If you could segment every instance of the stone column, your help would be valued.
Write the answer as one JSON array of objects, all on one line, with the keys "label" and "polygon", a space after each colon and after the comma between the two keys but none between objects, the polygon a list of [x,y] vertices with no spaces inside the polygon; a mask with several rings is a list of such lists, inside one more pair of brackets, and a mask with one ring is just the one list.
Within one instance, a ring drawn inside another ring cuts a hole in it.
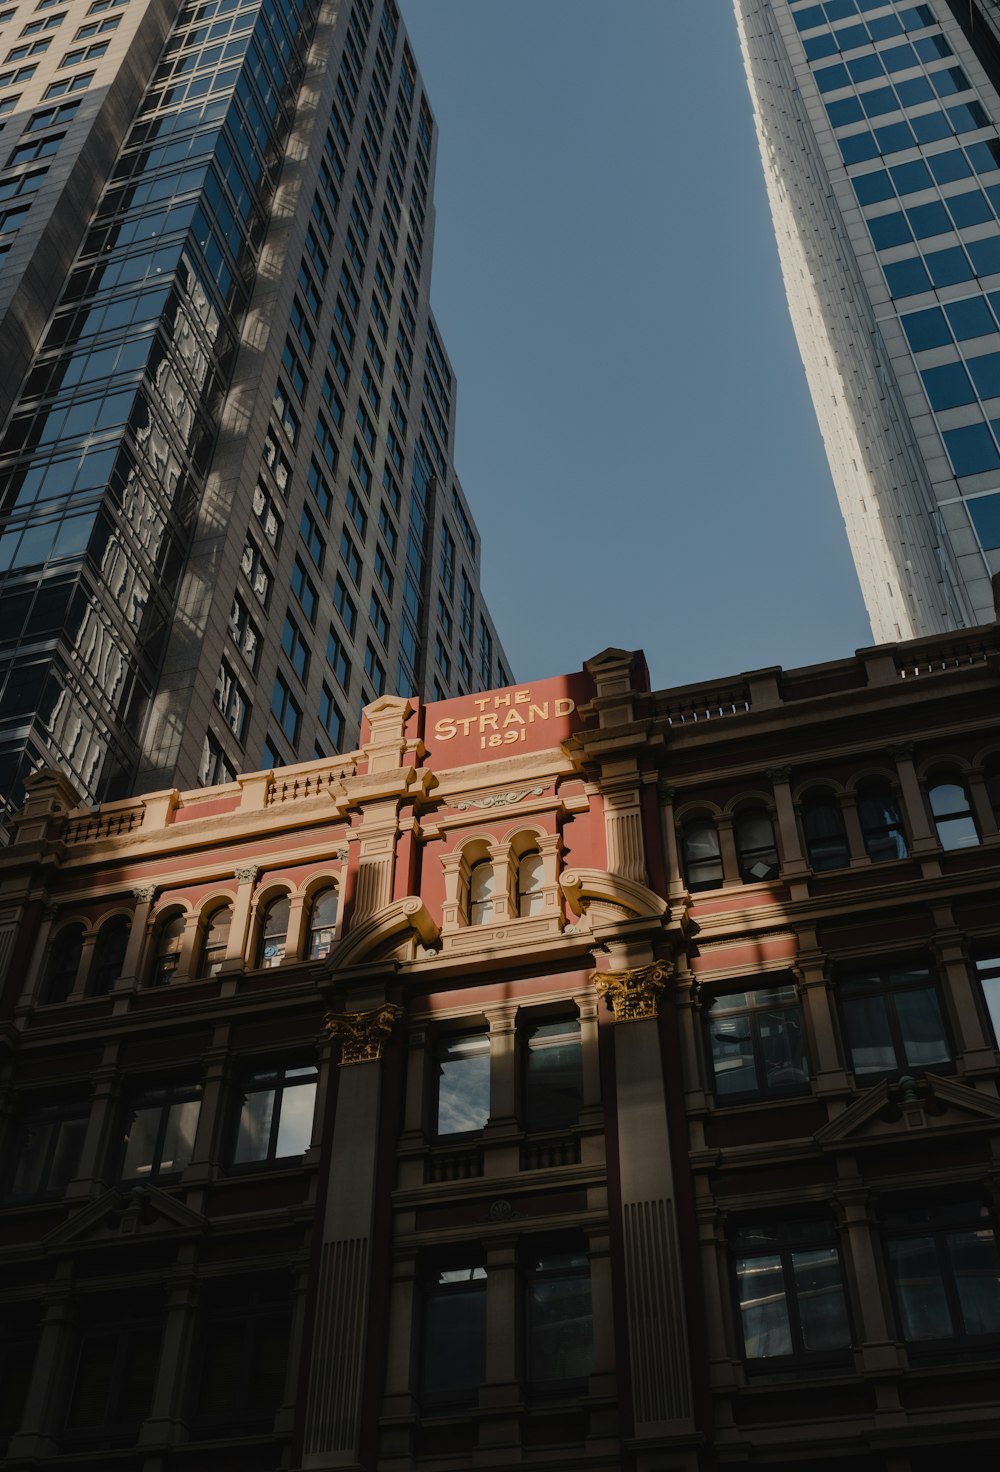
[{"label": "stone column", "polygon": [[503,1003],[483,1009],[489,1028],[490,1056],[490,1116],[482,1135],[484,1150],[484,1176],[507,1176],[519,1169],[519,1148],[515,1138],[518,1132],[516,1003]]},{"label": "stone column", "polygon": [[285,955],[288,960],[302,959],[308,911],[306,898],[300,894],[290,898],[288,925]]},{"label": "stone column", "polygon": [[48,957],[52,932],[58,913],[58,907],[50,904],[44,910],[27,972],[27,977],[21,997],[21,1007],[28,1007],[42,1000],[42,990],[45,980],[45,968]]},{"label": "stone column", "polygon": [[887,748],[896,766],[906,823],[911,839],[911,852],[915,855],[937,851],[939,847],[936,832],[931,826],[927,806],[916,773],[913,761],[913,744],[905,743]]},{"label": "stone column", "polygon": [[81,956],[73,989],[68,998],[71,1002],[82,999],[87,995],[87,989],[93,962],[98,933],[96,929],[90,929],[85,934],[82,947]]},{"label": "stone column", "polygon": [[724,1219],[710,1193],[708,1181],[702,1176],[696,1183],[699,1199],[696,1209],[700,1243],[710,1383],[714,1389],[731,1389],[740,1382],[734,1367],[738,1358],[731,1341],[732,1329],[727,1307],[731,1300],[728,1288],[728,1243],[726,1239]]},{"label": "stone column", "polygon": [[167,1281],[168,1291],[158,1365],[149,1414],[139,1431],[138,1446],[172,1444],[184,1438],[185,1428],[182,1413],[188,1355],[195,1331],[195,1322],[198,1299],[198,1283],[193,1271],[194,1247],[189,1245],[181,1250],[185,1261]]},{"label": "stone column", "polygon": [[800,933],[800,948],[794,973],[798,982],[804,1021],[818,1094],[842,1092],[849,1087],[849,1081],[838,1051],[825,969],[826,957],[817,945],[814,931]]},{"label": "stone column", "polygon": [[213,1161],[217,1158],[215,1144],[220,1125],[220,1118],[231,1075],[231,1061],[227,1045],[229,1028],[226,1023],[216,1029],[212,1048],[202,1055],[203,1069],[203,1088],[192,1158],[183,1175],[184,1186],[207,1184],[213,1177]]},{"label": "stone column", "polygon": [[65,1196],[67,1200],[80,1200],[96,1195],[113,1167],[108,1159],[120,1097],[121,1080],[117,1070],[118,1043],[107,1045],[102,1065],[93,1073],[93,1090],[89,1115],[77,1175],[67,1186]]},{"label": "stone column", "polygon": [[138,985],[144,958],[143,954],[149,926],[150,913],[156,894],[156,886],[152,884],[133,885],[132,893],[135,902],[127,947],[120,976],[113,984],[113,992],[128,992]]},{"label": "stone column", "polygon": [[177,968],[172,979],[173,983],[194,978],[200,959],[200,951],[205,929],[199,911],[193,909],[185,918],[185,922]]},{"label": "stone column", "polygon": [[995,1067],[994,1049],[981,1019],[963,933],[956,927],[950,903],[931,901],[935,927],[933,942],[938,972],[942,982],[942,999],[951,1012],[957,1034],[956,1043],[963,1072],[993,1071]]},{"label": "stone column", "polygon": [[791,767],[769,768],[766,774],[772,785],[774,796],[782,859],[782,876],[795,877],[808,873],[809,867],[802,853],[795,811],[790,789]]},{"label": "stone column", "polygon": [[516,859],[513,855],[509,842],[489,846],[489,856],[492,864],[494,877],[494,891],[493,918],[495,922],[506,922],[518,916],[516,881]]},{"label": "stone column", "polygon": [[68,1264],[60,1267],[60,1281],[42,1294],[44,1308],[35,1360],[18,1432],[12,1437],[7,1449],[8,1458],[15,1459],[45,1460],[59,1455],[60,1447],[48,1432],[60,1421],[59,1411],[65,1414],[65,1387],[62,1383],[73,1322]]},{"label": "stone column", "polygon": [[614,771],[615,763],[607,763],[602,788],[608,861],[608,871],[648,886],[648,877],[646,871],[638,772],[619,775]]},{"label": "stone column", "polygon": [[[484,1378],[479,1394],[477,1449],[481,1452],[508,1449],[507,1455],[519,1455],[521,1439],[520,1414],[522,1407],[522,1392],[518,1377],[517,1352],[519,1337],[517,1235],[505,1236],[488,1240],[486,1247],[486,1337]],[[508,1203],[497,1202],[494,1208],[509,1207]]]},{"label": "stone column", "polygon": [[399,1159],[398,1185],[402,1188],[424,1185],[424,1165],[428,1143],[427,1124],[427,1105],[431,1094],[430,1075],[434,1059],[427,1030],[422,1026],[413,1028],[408,1034],[403,1123],[398,1149]]},{"label": "stone column", "polygon": [[[326,1015],[327,1032],[342,1042],[339,1086],[329,1165],[334,1186],[329,1192],[321,1230],[320,1265],[312,1356],[304,1413],[303,1472],[358,1467],[371,1274],[371,1243],[374,1214],[382,1074],[380,1063],[384,1044],[403,1009],[371,993],[355,1000],[367,1002],[365,1010]],[[350,1183],[346,1189],[337,1189],[337,1182]]]},{"label": "stone column", "polygon": [[732,887],[742,884],[734,835],[734,821],[732,816],[723,814],[716,820],[716,829],[718,833],[723,872],[723,887]]},{"label": "stone column", "polygon": [[[627,1330],[635,1425],[633,1431],[639,1470],[663,1464],[663,1442],[676,1439],[679,1444],[670,1459],[678,1468],[696,1464],[682,1447],[694,1432],[683,1282],[678,1243],[671,1149],[657,1019],[659,998],[671,974],[669,964],[651,959],[624,971],[595,971],[593,978],[598,992],[613,1008],[618,1142],[626,1302],[619,1307]],[[644,1451],[643,1442],[654,1444]]]},{"label": "stone column", "polygon": [[248,937],[254,889],[260,869],[255,863],[235,868],[234,876],[238,884],[226,954],[220,966],[220,974],[225,975],[240,971],[253,964],[253,958],[247,956]]},{"label": "stone column", "polygon": [[379,1464],[392,1457],[408,1468],[412,1463],[412,1431],[419,1412],[413,1382],[417,1361],[414,1342],[418,1286],[417,1281],[417,1254],[410,1252],[392,1257],[385,1384],[380,1425]]},{"label": "stone column", "polygon": [[857,800],[853,793],[843,793],[840,804],[848,843],[851,867],[861,867],[870,866],[871,860],[867,852],[857,807]]},{"label": "stone column", "polygon": [[967,774],[971,805],[974,813],[979,831],[983,839],[994,837],[1000,832],[986,785],[985,770],[980,766],[970,768]]},{"label": "stone column", "polygon": [[[613,1293],[610,1260],[610,1242],[607,1229],[603,1227],[587,1230],[591,1289],[593,1348],[593,1363],[588,1385],[588,1443],[596,1451],[595,1442],[608,1439],[609,1443],[619,1434],[618,1416]],[[616,1442],[608,1447],[609,1453],[618,1449]]]},{"label": "stone column", "polygon": [[677,792],[673,787],[665,786],[660,788],[660,808],[664,850],[666,859],[668,886],[668,897],[672,900],[680,899],[686,892],[686,882],[681,869],[674,812],[674,800]]},{"label": "stone column", "polygon": [[854,1283],[854,1317],[860,1345],[864,1372],[869,1374],[897,1370],[899,1366],[899,1355],[886,1310],[878,1267],[878,1252],[875,1223],[870,1219],[868,1193],[860,1183],[855,1187],[846,1185],[835,1190],[833,1195],[847,1249],[845,1266]]}]

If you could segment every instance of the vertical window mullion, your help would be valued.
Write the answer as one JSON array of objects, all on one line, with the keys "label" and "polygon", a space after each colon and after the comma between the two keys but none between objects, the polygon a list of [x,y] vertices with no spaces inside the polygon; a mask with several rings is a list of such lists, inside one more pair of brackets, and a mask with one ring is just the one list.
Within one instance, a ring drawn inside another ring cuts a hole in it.
[{"label": "vertical window mullion", "polygon": [[792,1351],[796,1356],[803,1353],[803,1338],[799,1313],[793,1260],[794,1248],[782,1248],[780,1252],[785,1294],[785,1304],[792,1341]]},{"label": "vertical window mullion", "polygon": [[276,1080],[269,1135],[268,1148],[266,1159],[272,1162],[277,1156],[277,1144],[284,1089],[284,1070],[279,1070]]},{"label": "vertical window mullion", "polygon": [[947,1304],[952,1318],[953,1333],[956,1337],[967,1338],[967,1331],[955,1277],[949,1242],[952,1233],[945,1230],[934,1234],[935,1250],[938,1261]]}]

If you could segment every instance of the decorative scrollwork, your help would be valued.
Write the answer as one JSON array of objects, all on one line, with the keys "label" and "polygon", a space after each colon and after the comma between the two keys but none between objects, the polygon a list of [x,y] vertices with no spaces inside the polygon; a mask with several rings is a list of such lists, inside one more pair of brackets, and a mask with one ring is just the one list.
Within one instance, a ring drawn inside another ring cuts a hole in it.
[{"label": "decorative scrollwork", "polygon": [[334,849],[334,856],[343,863],[347,863],[349,858],[349,846],[347,842],[343,842]]},{"label": "decorative scrollwork", "polygon": [[599,995],[607,1000],[613,1012],[616,1023],[652,1019],[658,1015],[659,997],[673,973],[672,964],[662,961],[656,961],[646,966],[619,972],[597,970],[590,975]]},{"label": "decorative scrollwork", "polygon": [[462,811],[472,808],[486,809],[487,810],[512,805],[529,796],[538,796],[544,794],[546,786],[536,786],[526,789],[512,789],[496,793],[489,794],[481,798],[464,798],[456,801],[454,805],[457,810]]},{"label": "decorative scrollwork", "polygon": [[152,903],[156,893],[156,884],[137,884],[132,886],[132,894],[136,903]]},{"label": "decorative scrollwork", "polygon": [[260,871],[260,866],[253,864],[241,866],[234,869],[234,876],[239,884],[253,884],[255,881]]},{"label": "decorative scrollwork", "polygon": [[341,1066],[380,1061],[384,1044],[398,1019],[403,1016],[403,1007],[393,1003],[386,1003],[378,1008],[363,1012],[327,1013],[324,1019],[324,1028],[331,1039],[340,1039],[342,1043]]}]

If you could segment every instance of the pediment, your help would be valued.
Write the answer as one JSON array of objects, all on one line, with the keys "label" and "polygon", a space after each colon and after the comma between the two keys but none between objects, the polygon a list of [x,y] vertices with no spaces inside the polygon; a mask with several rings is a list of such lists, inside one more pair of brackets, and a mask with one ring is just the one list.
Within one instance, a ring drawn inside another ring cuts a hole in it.
[{"label": "pediment", "polygon": [[662,918],[668,911],[667,903],[646,886],[638,882],[604,870],[577,867],[563,873],[560,878],[560,885],[574,914],[581,917],[588,911],[596,911],[595,918],[612,921],[624,918]]},{"label": "pediment", "polygon": [[325,975],[372,960],[381,959],[413,960],[418,944],[430,945],[439,938],[439,928],[418,896],[407,896],[358,921],[352,921],[348,934],[333,950],[323,969]]},{"label": "pediment", "polygon": [[942,1133],[1000,1128],[1000,1100],[953,1079],[927,1073],[923,1077],[881,1082],[867,1090],[843,1113],[815,1133],[814,1140],[820,1148],[832,1150],[879,1144],[890,1140],[911,1137],[916,1131]]},{"label": "pediment", "polygon": [[111,1189],[72,1216],[42,1240],[47,1250],[102,1243],[119,1243],[122,1239],[145,1240],[162,1236],[172,1236],[179,1232],[206,1231],[208,1224],[207,1219],[155,1185],[144,1184],[135,1186],[119,1186]]}]

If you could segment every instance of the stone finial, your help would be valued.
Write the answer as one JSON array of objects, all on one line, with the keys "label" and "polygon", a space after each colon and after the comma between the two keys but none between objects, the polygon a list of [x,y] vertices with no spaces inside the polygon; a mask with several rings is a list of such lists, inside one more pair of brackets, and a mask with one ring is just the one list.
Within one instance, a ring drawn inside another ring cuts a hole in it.
[{"label": "stone finial", "polygon": [[324,1019],[324,1029],[331,1039],[340,1039],[342,1043],[341,1066],[380,1061],[385,1043],[397,1021],[403,1014],[403,1007],[393,1003],[385,1003],[381,1007],[362,1012],[327,1013]]},{"label": "stone finial", "polygon": [[645,966],[623,971],[594,971],[591,977],[599,996],[606,998],[613,1012],[616,1023],[652,1019],[658,1015],[659,999],[673,973],[672,964],[662,961],[657,961]]}]

